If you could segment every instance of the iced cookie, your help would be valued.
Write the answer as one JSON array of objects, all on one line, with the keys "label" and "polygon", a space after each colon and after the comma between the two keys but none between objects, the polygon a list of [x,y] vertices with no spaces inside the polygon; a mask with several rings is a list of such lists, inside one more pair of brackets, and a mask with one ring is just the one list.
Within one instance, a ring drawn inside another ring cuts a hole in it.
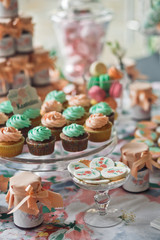
[{"label": "iced cookie", "polygon": [[138,138],[142,138],[149,139],[155,142],[157,139],[158,138],[157,133],[154,132],[148,129],[142,129],[144,130],[140,129],[137,129],[134,134],[135,137]]},{"label": "iced cookie", "polygon": [[115,162],[115,167],[127,167],[124,163],[120,162]]},{"label": "iced cookie", "polygon": [[103,179],[101,180],[83,180],[85,183],[98,185],[101,184],[105,184],[110,182],[111,181],[107,179]]},{"label": "iced cookie", "polygon": [[94,169],[87,168],[83,168],[81,169],[75,170],[74,175],[75,177],[81,180],[90,180],[99,179],[100,177],[100,172]]},{"label": "iced cookie", "polygon": [[90,168],[100,170],[98,171],[102,171],[104,168],[113,167],[114,167],[114,163],[112,159],[105,157],[100,157],[98,158],[94,158],[90,163]]},{"label": "iced cookie", "polygon": [[152,117],[152,121],[158,124],[159,126],[160,124],[160,115],[156,115]]},{"label": "iced cookie", "polygon": [[70,163],[68,166],[68,171],[72,174],[74,174],[75,170],[83,168],[86,168],[86,165],[80,162],[76,162],[78,163]]},{"label": "iced cookie", "polygon": [[131,141],[132,142],[141,142],[145,143],[148,147],[152,147],[156,144],[152,141],[153,140],[140,138],[136,138]]},{"label": "iced cookie", "polygon": [[78,162],[82,163],[88,167],[90,166],[90,164],[91,160],[83,159],[82,159]]},{"label": "iced cookie", "polygon": [[157,126],[158,125],[154,122],[150,121],[141,121],[137,124],[137,128],[141,129],[145,129],[146,128],[151,130],[155,130]]},{"label": "iced cookie", "polygon": [[124,167],[111,167],[109,168],[103,169],[101,172],[102,177],[105,178],[109,179],[110,180],[118,180],[124,177],[125,177],[126,172],[126,168]]},{"label": "iced cookie", "polygon": [[150,147],[149,149],[152,156],[153,161],[154,160],[159,158],[160,156],[160,148],[158,147]]}]

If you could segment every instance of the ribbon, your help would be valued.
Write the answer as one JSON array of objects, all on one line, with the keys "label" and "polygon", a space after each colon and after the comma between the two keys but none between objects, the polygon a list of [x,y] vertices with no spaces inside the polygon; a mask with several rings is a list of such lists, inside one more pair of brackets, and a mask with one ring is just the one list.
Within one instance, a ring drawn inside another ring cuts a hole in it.
[{"label": "ribbon", "polygon": [[43,189],[40,184],[39,187],[35,193],[34,190],[32,186],[30,185],[28,185],[25,189],[25,194],[23,190],[22,193],[20,190],[16,192],[14,191],[13,190],[12,185],[7,193],[6,200],[9,205],[8,208],[10,209],[14,204],[14,199],[18,196],[22,197],[22,200],[7,214],[9,214],[13,213],[19,209],[26,203],[27,203],[27,208],[22,210],[28,213],[30,209],[31,210],[33,215],[37,215],[39,213],[39,209],[37,205],[37,201],[41,202],[41,203],[49,208],[50,211],[52,207],[54,208],[58,208],[63,207],[63,200],[60,194],[59,194]]},{"label": "ribbon", "polygon": [[4,24],[0,23],[0,40],[2,40],[5,35],[9,35],[13,37],[17,37],[17,30],[14,28],[13,27],[11,24]]},{"label": "ribbon", "polygon": [[17,37],[20,37],[22,33],[23,29],[24,30],[32,34],[33,36],[34,29],[34,25],[31,21],[31,18],[16,18],[13,23],[13,26],[16,28],[17,32]]},{"label": "ribbon", "polygon": [[53,58],[53,59],[48,56],[48,52],[47,54],[38,55],[34,55],[33,60],[34,67],[34,71],[35,73],[47,68],[47,69],[51,69],[54,70],[55,68],[55,64],[56,58]]},{"label": "ribbon", "polygon": [[0,0],[1,3],[2,1],[2,3],[5,8],[9,8],[11,3],[11,0]]},{"label": "ribbon", "polygon": [[9,178],[7,178],[2,175],[0,175],[0,191],[5,192],[6,192],[6,191],[8,187]]},{"label": "ribbon", "polygon": [[24,58],[22,58],[18,60],[14,59],[10,59],[10,66],[12,67],[13,75],[15,75],[19,73],[20,71],[24,71],[25,75],[30,76],[32,77],[34,74],[34,64],[28,62],[28,59]]},{"label": "ribbon", "polygon": [[4,66],[2,67],[1,65],[0,70],[0,78],[2,82],[3,80],[5,84],[6,80],[7,82],[12,83],[13,81],[13,69],[9,66]]}]

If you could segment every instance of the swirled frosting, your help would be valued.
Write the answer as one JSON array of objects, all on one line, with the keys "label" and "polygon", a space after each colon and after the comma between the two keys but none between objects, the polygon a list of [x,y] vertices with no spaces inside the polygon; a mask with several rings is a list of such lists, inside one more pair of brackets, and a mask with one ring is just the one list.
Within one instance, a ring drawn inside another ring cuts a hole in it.
[{"label": "swirled frosting", "polygon": [[69,137],[78,137],[84,134],[85,132],[84,127],[81,125],[79,125],[74,123],[68,126],[65,126],[62,131],[64,134],[65,135]]},{"label": "swirled frosting", "polygon": [[28,109],[22,114],[24,115],[28,118],[30,119],[34,119],[39,116],[40,116],[40,111],[37,107],[36,109]]},{"label": "swirled frosting", "polygon": [[96,129],[97,128],[101,128],[107,124],[108,122],[108,117],[107,117],[100,113],[95,113],[97,114],[92,114],[86,121],[86,126],[90,128]]},{"label": "swirled frosting", "polygon": [[110,115],[113,111],[111,107],[106,103],[105,102],[101,102],[91,107],[89,111],[91,113],[89,114],[102,113],[104,115]]},{"label": "swirled frosting", "polygon": [[75,120],[79,119],[84,116],[85,112],[84,108],[80,106],[72,106],[74,107],[70,107],[64,110],[63,114],[66,119],[69,120]]},{"label": "swirled frosting", "polygon": [[41,107],[41,113],[42,115],[49,112],[53,111],[60,112],[62,111],[62,104],[59,102],[55,100],[51,100],[44,102]]},{"label": "swirled frosting", "polygon": [[59,91],[55,90],[53,91],[52,91],[49,93],[48,94],[45,99],[45,101],[54,100],[59,101],[57,102],[64,103],[66,100],[66,96],[64,92],[63,91]]},{"label": "swirled frosting", "polygon": [[28,119],[26,116],[18,114],[15,114],[17,115],[13,115],[11,118],[10,117],[6,123],[6,126],[9,127],[13,127],[18,129],[22,129],[28,127],[32,126],[31,125],[31,121],[30,123],[29,117]]},{"label": "swirled frosting", "polygon": [[31,140],[37,141],[41,141],[42,143],[42,141],[50,139],[50,138],[52,134],[51,135],[51,130],[45,127],[41,126],[38,126],[32,129],[28,132],[28,138]]},{"label": "swirled frosting", "polygon": [[71,98],[69,101],[69,105],[72,106],[79,106],[86,107],[90,106],[90,101],[85,94],[79,94],[81,95],[77,95],[72,97]]},{"label": "swirled frosting", "polygon": [[0,124],[5,124],[8,119],[8,118],[4,113],[0,112]]},{"label": "swirled frosting", "polygon": [[1,103],[0,104],[0,112],[2,112],[8,114],[12,113],[13,111],[13,109],[10,101],[5,101]]},{"label": "swirled frosting", "polygon": [[41,121],[44,126],[49,128],[58,127],[56,128],[63,127],[65,125],[66,125],[67,122],[65,118],[61,113],[54,111],[47,113],[42,117]]},{"label": "swirled frosting", "polygon": [[1,128],[0,131],[0,142],[18,142],[22,137],[22,136],[21,132],[16,129],[13,127],[3,127],[5,128]]}]

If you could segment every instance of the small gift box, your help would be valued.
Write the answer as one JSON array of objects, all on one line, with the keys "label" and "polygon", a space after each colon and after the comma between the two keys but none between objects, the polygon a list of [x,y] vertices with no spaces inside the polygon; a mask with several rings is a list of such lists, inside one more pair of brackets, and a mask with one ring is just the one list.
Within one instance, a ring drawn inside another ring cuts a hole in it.
[{"label": "small gift box", "polygon": [[15,51],[15,43],[14,38],[16,35],[16,29],[14,29],[12,24],[12,20],[8,18],[9,19],[0,19],[0,57],[8,57],[14,55]]},{"label": "small gift box", "polygon": [[151,171],[152,167],[152,158],[148,147],[145,143],[139,142],[132,142],[125,144],[121,149],[121,161],[128,166],[131,170],[131,174],[126,182],[123,186],[124,189],[130,192],[142,192],[148,189],[149,187],[149,168]]},{"label": "small gift box", "polygon": [[13,208],[9,213],[13,213],[13,219],[16,226],[27,229],[39,226],[43,221],[42,205],[43,205],[47,207],[51,210],[51,208],[62,208],[63,206],[63,200],[60,194],[49,191],[44,189],[41,185],[41,178],[38,176],[30,172],[21,172],[10,178],[10,187],[6,197],[6,200],[9,205],[8,207],[9,209],[13,207]]},{"label": "small gift box", "polygon": [[15,41],[16,41],[16,51],[20,53],[28,53],[33,51],[33,47],[32,40],[33,36],[34,26],[32,22],[32,18],[30,17],[17,17],[13,22],[13,26],[16,28],[17,32],[17,37]]},{"label": "small gift box", "polygon": [[31,54],[31,61],[34,65],[34,76],[32,80],[32,85],[35,86],[44,86],[50,84],[49,69],[55,69],[54,65],[54,61],[56,60],[50,58],[49,55],[49,53],[41,48],[37,48],[33,54]]},{"label": "small gift box", "polygon": [[33,75],[33,66],[29,61],[29,56],[27,55],[20,55],[22,56],[17,56],[10,58],[9,57],[8,63],[8,67],[9,65],[12,69],[13,73],[13,77],[12,88],[15,89],[23,87],[28,84],[30,84],[30,79]]},{"label": "small gift box", "polygon": [[7,59],[3,58],[1,58],[0,61],[0,96],[3,97],[1,96],[5,96],[7,95],[10,88],[10,84],[11,84],[13,78],[12,73],[12,68],[8,66],[7,65]]},{"label": "small gift box", "polygon": [[136,120],[149,120],[151,116],[151,107],[153,103],[157,100],[157,98],[152,92],[152,86],[148,83],[144,83],[136,82],[130,85],[130,96],[132,109],[131,110],[132,118]]},{"label": "small gift box", "polygon": [[5,18],[7,17],[12,18],[17,16],[18,14],[18,1],[16,0],[0,0],[0,18]]}]

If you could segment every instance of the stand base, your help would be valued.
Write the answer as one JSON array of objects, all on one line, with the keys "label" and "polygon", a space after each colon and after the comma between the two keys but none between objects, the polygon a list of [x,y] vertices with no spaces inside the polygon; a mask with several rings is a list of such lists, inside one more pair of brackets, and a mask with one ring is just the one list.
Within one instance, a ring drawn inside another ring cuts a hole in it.
[{"label": "stand base", "polygon": [[110,209],[107,213],[108,214],[103,215],[99,215],[99,211],[97,209],[93,208],[88,210],[87,210],[84,216],[84,221],[87,225],[98,228],[107,228],[115,226],[121,223],[122,221],[121,217],[120,219],[121,213],[119,210],[115,209],[111,211]]}]

